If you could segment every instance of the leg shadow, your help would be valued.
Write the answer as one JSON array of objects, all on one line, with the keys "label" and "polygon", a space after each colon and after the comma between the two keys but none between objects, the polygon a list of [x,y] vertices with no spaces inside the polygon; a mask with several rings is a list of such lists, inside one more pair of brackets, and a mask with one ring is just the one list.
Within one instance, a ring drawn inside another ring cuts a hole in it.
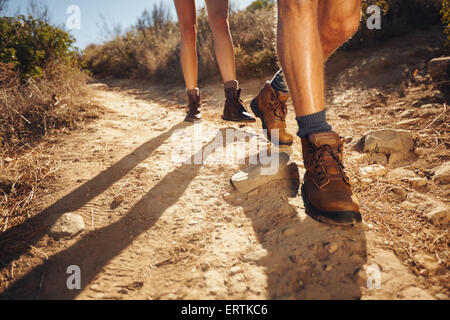
[{"label": "leg shadow", "polygon": [[[92,179],[57,201],[37,215],[29,219],[22,224],[8,230],[0,235],[0,267],[5,267],[30,249],[22,243],[25,241],[33,245],[40,240],[46,233],[49,226],[53,225],[62,214],[79,209],[94,198],[105,191],[112,185],[121,179],[129,172],[146,159],[177,130],[182,129],[192,124],[185,122],[176,125],[169,130],[143,144],[131,153]],[[7,248],[10,243],[15,245],[11,248]]]},{"label": "leg shadow", "polygon": [[[43,299],[73,299],[79,294],[80,290],[69,290],[66,283],[68,276],[66,272],[68,266],[75,265],[79,266],[82,273],[82,290],[100,273],[102,268],[113,258],[128,247],[139,235],[150,229],[166,210],[168,208],[178,201],[200,170],[202,164],[183,164],[167,175],[154,187],[120,220],[112,224],[88,234],[71,247],[49,258],[46,264],[44,287],[40,290],[40,281],[44,265],[37,266],[24,276],[8,287],[1,297],[3,299],[33,299],[38,296]],[[193,163],[199,153],[203,153],[215,140],[214,138],[210,143],[206,144],[197,154],[193,155],[188,163]],[[219,130],[218,135],[224,135],[224,130]]]},{"label": "leg shadow", "polygon": [[253,227],[260,243],[268,252],[267,257],[257,262],[266,268],[268,283],[267,294],[270,299],[361,299],[360,287],[355,276],[366,262],[366,239],[362,226],[348,227],[342,227],[330,226],[318,223],[304,214],[304,207],[301,198],[287,199],[298,194],[298,184],[286,180],[273,182],[260,188],[256,201],[247,202],[242,205],[246,215],[252,220]]}]

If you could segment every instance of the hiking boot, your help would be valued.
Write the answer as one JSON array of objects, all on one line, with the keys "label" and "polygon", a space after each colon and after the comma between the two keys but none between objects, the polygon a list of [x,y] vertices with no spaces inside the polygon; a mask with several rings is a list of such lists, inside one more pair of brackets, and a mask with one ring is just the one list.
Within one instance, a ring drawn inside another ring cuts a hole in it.
[{"label": "hiking boot", "polygon": [[224,110],[222,118],[223,120],[239,122],[255,122],[256,120],[247,111],[244,102],[240,99],[241,89],[237,89],[232,87],[230,88],[225,88],[225,94],[226,98]]},{"label": "hiking boot", "polygon": [[261,119],[263,127],[267,132],[267,136],[275,143],[287,145],[292,145],[294,139],[293,136],[286,131],[286,122],[287,108],[286,103],[289,98],[289,94],[279,91],[278,93],[274,90],[269,81],[268,81],[258,95],[251,102],[250,106],[254,114]]},{"label": "hiking boot", "polygon": [[198,87],[197,89],[189,90],[187,92],[188,101],[187,112],[185,119],[185,121],[191,122],[200,121],[201,119],[200,110],[200,93]]},{"label": "hiking boot", "polygon": [[351,225],[362,221],[358,200],[352,193],[350,183],[348,178],[344,172],[342,148],[343,150],[343,142],[337,133],[333,132],[324,132],[310,135],[308,138],[302,138],[302,145],[304,162],[306,171],[302,188],[302,194],[305,204],[307,214],[317,221],[329,224],[342,225]]}]

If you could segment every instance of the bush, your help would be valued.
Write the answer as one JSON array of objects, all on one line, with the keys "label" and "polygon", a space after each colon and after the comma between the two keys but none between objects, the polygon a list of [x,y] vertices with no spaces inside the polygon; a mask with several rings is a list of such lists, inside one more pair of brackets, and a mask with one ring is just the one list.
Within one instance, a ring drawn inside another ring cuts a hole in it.
[{"label": "bush", "polygon": [[444,27],[444,31],[446,36],[446,39],[444,47],[447,54],[450,54],[450,0],[443,0],[441,12],[442,16],[442,22]]},{"label": "bush", "polygon": [[64,63],[72,63],[76,55],[76,51],[73,50],[72,45],[75,40],[66,32],[43,21],[38,20],[31,17],[20,16],[16,17],[0,17],[0,62],[7,64],[12,65],[19,74],[21,79],[25,80],[31,77],[38,77],[42,75],[45,68],[49,61],[58,61]]},{"label": "bush", "polygon": [[[180,36],[177,24],[171,21],[168,15],[164,13],[166,9],[162,6],[155,6],[151,14],[147,12],[142,15],[135,27],[131,28],[125,35],[118,36],[103,45],[97,46],[93,45],[86,49],[86,56],[90,70],[100,76],[132,77],[152,79],[169,82],[184,80],[179,62]],[[275,0],[256,0],[247,9],[230,13],[230,26],[235,47],[236,65],[238,76],[258,76],[273,72],[277,69],[277,59],[275,46],[276,32],[276,23]],[[402,34],[413,28],[439,23],[439,11],[441,7],[441,0],[364,0],[362,8],[363,14],[359,31],[343,48],[349,50],[371,45],[379,40]],[[198,17],[198,38],[199,80],[203,80],[219,75],[214,52],[213,40],[208,21],[205,8],[199,10]],[[366,14],[368,6],[374,4],[381,6],[383,13],[382,30],[369,30],[366,26]]]},{"label": "bush", "polygon": [[81,56],[72,46],[74,39],[67,33],[62,30],[43,21],[30,17],[20,16],[16,17],[0,17],[0,148],[13,151],[19,146],[31,141],[37,137],[43,136],[51,130],[63,127],[73,128],[78,120],[92,116],[95,110],[87,110],[87,103],[88,91],[86,84],[88,76],[80,70],[82,63]]}]

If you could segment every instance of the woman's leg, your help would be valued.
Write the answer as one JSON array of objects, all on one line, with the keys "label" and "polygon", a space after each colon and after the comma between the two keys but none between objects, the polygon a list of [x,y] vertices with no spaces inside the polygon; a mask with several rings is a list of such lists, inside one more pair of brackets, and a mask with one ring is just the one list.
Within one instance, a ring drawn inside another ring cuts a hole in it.
[{"label": "woman's leg", "polygon": [[228,20],[229,4],[229,0],[206,0],[209,23],[213,34],[216,57],[223,80],[224,83],[234,80],[236,80],[236,75],[234,54],[233,45]]},{"label": "woman's leg", "polygon": [[181,34],[181,50],[180,57],[186,88],[190,90],[197,88],[198,76],[198,63],[196,42],[197,40],[197,32],[196,9],[194,0],[174,0],[175,5],[179,21],[179,25]]}]

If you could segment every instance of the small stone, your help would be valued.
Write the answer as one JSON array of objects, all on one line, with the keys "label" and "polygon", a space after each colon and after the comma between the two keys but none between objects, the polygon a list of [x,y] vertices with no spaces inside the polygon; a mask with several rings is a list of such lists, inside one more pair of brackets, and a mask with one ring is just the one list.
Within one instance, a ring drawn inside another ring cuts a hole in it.
[{"label": "small stone", "polygon": [[114,198],[114,201],[116,204],[120,204],[125,201],[125,197],[123,195],[119,195]]},{"label": "small stone", "polygon": [[434,173],[433,181],[443,184],[449,184],[450,182],[450,162],[446,162],[446,163],[442,165],[434,170],[435,174]]},{"label": "small stone", "polygon": [[407,197],[407,191],[401,187],[392,187],[391,191],[400,197],[401,200],[405,200]]},{"label": "small stone", "polygon": [[243,261],[246,262],[256,262],[262,259],[267,256],[268,251],[264,249],[260,249],[260,250],[255,251],[247,254],[243,256]]},{"label": "small stone", "polygon": [[450,223],[450,210],[448,206],[442,203],[440,203],[436,202],[429,210],[425,211],[425,216],[430,220],[431,220],[432,224],[437,226],[442,225],[446,225]]},{"label": "small stone", "polygon": [[327,265],[325,269],[325,271],[329,272],[330,271],[334,268],[330,265]]},{"label": "small stone", "polygon": [[242,270],[243,269],[239,266],[235,266],[231,268],[230,271],[230,275],[232,276],[241,272]]},{"label": "small stone", "polygon": [[410,170],[403,168],[397,168],[388,173],[388,178],[393,178],[401,180],[401,179],[410,178],[414,178],[416,177],[415,173],[411,170]]},{"label": "small stone", "polygon": [[221,274],[218,272],[214,270],[210,270],[204,274],[204,277],[206,285],[208,292],[209,293],[213,295],[224,295],[227,293],[227,289],[226,289],[224,280]]},{"label": "small stone", "polygon": [[329,246],[329,253],[333,253],[338,250],[339,247],[338,244],[334,243],[331,243]]},{"label": "small stone", "polygon": [[423,178],[412,178],[408,179],[408,181],[411,185],[413,187],[417,187],[415,188],[422,187],[428,184],[428,180]]},{"label": "small stone", "polygon": [[56,221],[49,231],[49,235],[55,238],[72,238],[80,233],[85,230],[85,224],[83,218],[79,215],[72,213],[65,213]]},{"label": "small stone", "polygon": [[207,263],[204,262],[200,264],[200,266],[203,272],[207,271],[210,267],[210,265],[211,264]]},{"label": "small stone", "polygon": [[362,167],[359,169],[362,176],[371,175],[380,176],[386,173],[387,170],[386,169],[384,166],[376,164],[375,164],[367,166],[363,167]]},{"label": "small stone", "polygon": [[449,297],[447,295],[440,293],[439,293],[435,295],[436,298],[440,300],[449,300]]},{"label": "small stone", "polygon": [[439,266],[436,260],[431,256],[427,254],[421,253],[414,255],[414,259],[428,271],[431,273],[435,273]]}]

